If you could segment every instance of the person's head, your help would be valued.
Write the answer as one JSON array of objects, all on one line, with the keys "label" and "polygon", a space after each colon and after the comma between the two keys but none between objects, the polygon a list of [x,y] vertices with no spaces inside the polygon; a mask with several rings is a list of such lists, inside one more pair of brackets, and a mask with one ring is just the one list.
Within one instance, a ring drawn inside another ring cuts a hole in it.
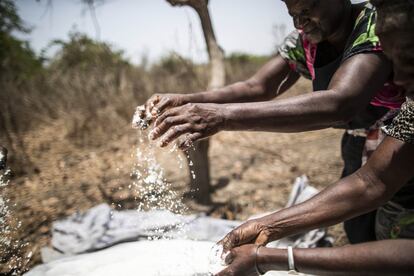
[{"label": "person's head", "polygon": [[394,79],[395,83],[405,87],[407,91],[412,95],[414,94],[414,0],[371,0],[372,4],[377,8],[377,14],[376,33],[378,36],[385,54],[392,60],[394,68]]},{"label": "person's head", "polygon": [[283,0],[287,7],[290,15],[292,16],[294,24],[296,28],[303,31],[306,35],[308,40],[313,43],[318,43],[327,39],[335,33],[349,14],[346,13],[350,6],[350,0]]}]

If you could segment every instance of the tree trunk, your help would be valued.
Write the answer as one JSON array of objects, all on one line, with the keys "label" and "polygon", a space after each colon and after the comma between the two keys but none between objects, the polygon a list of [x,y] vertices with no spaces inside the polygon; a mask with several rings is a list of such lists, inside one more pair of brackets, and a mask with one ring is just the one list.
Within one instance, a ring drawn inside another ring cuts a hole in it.
[{"label": "tree trunk", "polygon": [[[209,57],[210,69],[210,77],[208,89],[215,89],[224,86],[225,82],[225,75],[224,54],[217,42],[214,32],[211,19],[208,8],[208,0],[166,0],[174,6],[178,5],[181,6],[186,5],[192,7],[197,13],[200,19],[205,40]],[[211,185],[209,161],[208,155],[209,143],[208,138],[195,143],[195,150],[189,150],[188,158],[193,162],[193,166],[190,166],[190,186],[194,198],[198,203],[205,204],[211,203],[210,189]],[[194,173],[195,177],[191,174]]]}]

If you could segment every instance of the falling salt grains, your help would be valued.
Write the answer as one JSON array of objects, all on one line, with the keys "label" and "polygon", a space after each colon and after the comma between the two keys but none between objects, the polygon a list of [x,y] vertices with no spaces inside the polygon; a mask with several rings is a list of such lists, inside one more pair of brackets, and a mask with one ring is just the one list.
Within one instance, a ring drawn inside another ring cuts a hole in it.
[{"label": "falling salt grains", "polygon": [[192,160],[191,160],[189,155],[187,151],[186,158],[187,156],[187,160],[189,160],[189,163],[188,163],[192,179],[196,179],[196,175],[194,170],[190,167],[193,167],[194,164],[193,164]]},{"label": "falling salt grains", "polygon": [[[164,176],[164,170],[159,163],[156,157],[156,146],[150,137],[151,133],[150,124],[152,119],[151,115],[147,115],[145,112],[145,108],[139,107],[133,119],[133,126],[138,129],[138,138],[139,144],[136,149],[135,160],[135,165],[132,174],[134,180],[130,188],[139,192],[139,198],[140,202],[138,206],[139,210],[168,210],[175,213],[183,213],[187,210],[179,194],[172,189],[171,185]],[[178,152],[177,147],[173,146],[170,150],[170,152]],[[180,170],[183,166],[180,163]]]},{"label": "falling salt grains", "polygon": [[[17,221],[12,215],[10,209],[15,206],[5,195],[5,191],[10,182],[11,170],[6,167],[5,156],[1,156],[0,161],[1,165],[0,170],[0,258],[7,268],[12,274],[10,275],[21,275],[32,256],[32,253],[26,254],[22,254],[30,243],[24,243],[20,240],[15,240],[16,233],[22,225],[22,221]],[[11,256],[9,259],[3,259],[7,256]]]},{"label": "falling salt grains", "polygon": [[9,183],[9,179],[12,173],[10,169],[7,169],[3,172],[5,173],[0,174],[0,188],[7,186]]},{"label": "falling salt grains", "polygon": [[181,154],[179,153],[178,148],[176,144],[175,144],[171,147],[170,152],[172,153],[176,153],[177,161],[177,163],[179,167],[179,169],[183,169],[184,160]]},{"label": "falling salt grains", "polygon": [[[12,242],[10,236],[11,231],[10,226],[8,223],[10,216],[8,200],[3,198],[3,193],[1,193],[0,196],[0,248],[9,248]],[[7,169],[4,173],[0,173],[0,188],[4,188],[5,187],[9,184],[9,180],[6,176]],[[1,151],[0,153],[0,158],[2,161],[5,157]],[[5,166],[3,167],[2,165],[2,169],[6,167]],[[0,252],[1,253],[3,254],[3,252]]]}]

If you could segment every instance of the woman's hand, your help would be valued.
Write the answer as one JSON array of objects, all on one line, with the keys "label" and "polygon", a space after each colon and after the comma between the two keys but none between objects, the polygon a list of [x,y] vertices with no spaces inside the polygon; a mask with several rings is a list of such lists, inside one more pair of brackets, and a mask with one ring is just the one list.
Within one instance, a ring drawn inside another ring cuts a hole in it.
[{"label": "woman's hand", "polygon": [[155,94],[149,98],[145,104],[137,107],[133,118],[132,123],[133,128],[139,128],[143,130],[149,127],[150,124],[163,112],[169,108],[176,107],[184,104],[188,102],[188,95],[184,94]]},{"label": "woman's hand", "polygon": [[229,266],[217,274],[216,276],[247,276],[260,275],[257,270],[256,264],[257,258],[256,254],[259,248],[259,245],[244,245],[239,247],[232,249],[226,258],[226,262]]},{"label": "woman's hand", "polygon": [[229,233],[220,241],[217,243],[223,245],[223,256],[229,251],[237,247],[245,244],[266,245],[270,240],[270,232],[263,218],[249,220],[236,228]]},{"label": "woman's hand", "polygon": [[160,146],[164,147],[180,137],[181,135],[182,137],[178,143],[178,147],[182,149],[186,149],[190,147],[194,141],[205,138],[214,134],[224,128],[225,120],[225,105],[215,104],[203,104],[190,103],[177,107],[171,108],[162,113],[156,120],[150,136],[153,140],[160,138]]},{"label": "woman's hand", "polygon": [[161,114],[166,110],[169,108],[180,106],[187,103],[188,102],[187,97],[189,95],[183,94],[155,94],[148,99],[145,105],[145,108],[147,113],[152,115],[152,116],[156,117]]}]

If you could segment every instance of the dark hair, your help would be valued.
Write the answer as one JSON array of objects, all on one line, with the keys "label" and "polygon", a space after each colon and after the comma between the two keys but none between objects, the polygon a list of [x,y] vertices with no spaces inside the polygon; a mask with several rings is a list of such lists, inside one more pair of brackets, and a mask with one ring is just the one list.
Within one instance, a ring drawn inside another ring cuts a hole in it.
[{"label": "dark hair", "polygon": [[375,7],[388,6],[401,4],[414,5],[414,0],[370,0],[370,1]]},{"label": "dark hair", "polygon": [[413,12],[414,4],[414,0],[370,0],[370,3],[378,9],[390,9],[390,11],[399,12],[403,12],[408,13]]},{"label": "dark hair", "polygon": [[414,0],[371,0],[370,2],[376,7],[378,14],[378,18],[381,22],[381,30],[385,32],[391,32],[397,30],[409,30],[413,29],[414,25]]}]

